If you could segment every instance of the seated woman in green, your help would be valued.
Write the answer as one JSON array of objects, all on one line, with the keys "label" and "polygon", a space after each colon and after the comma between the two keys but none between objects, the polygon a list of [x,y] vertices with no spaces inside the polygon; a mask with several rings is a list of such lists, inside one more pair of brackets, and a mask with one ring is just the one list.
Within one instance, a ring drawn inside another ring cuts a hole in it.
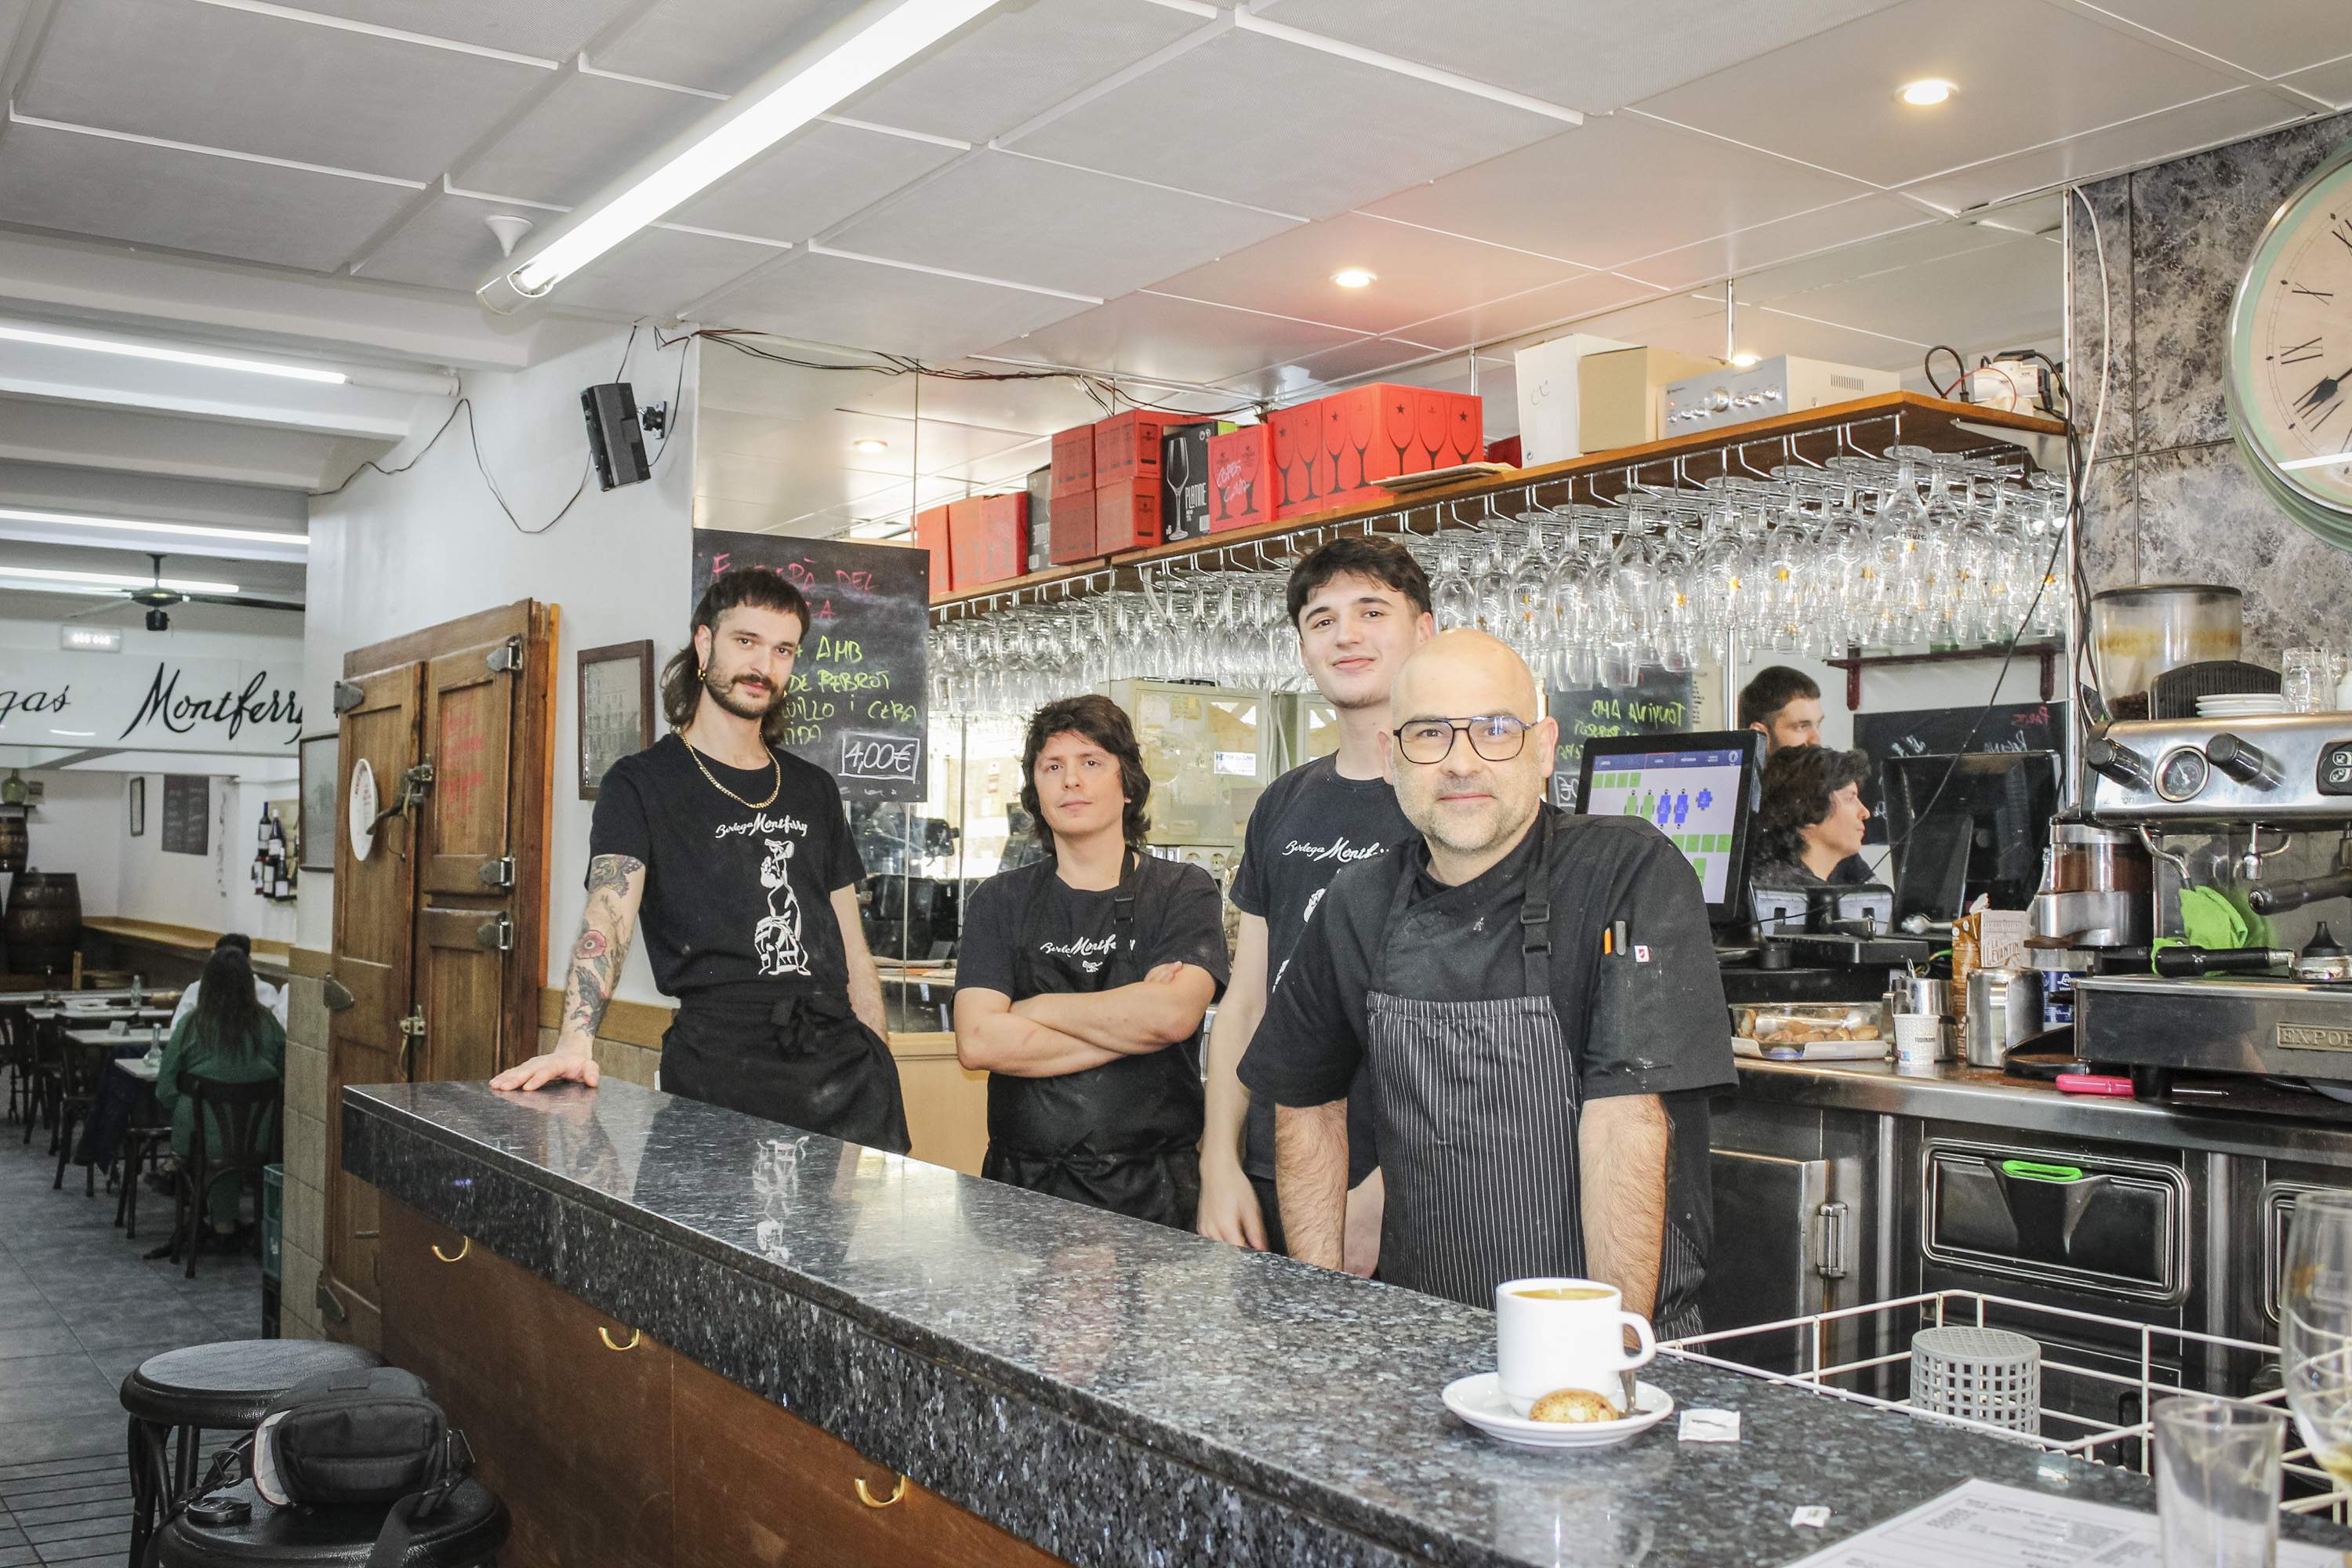
[{"label": "seated woman in green", "polygon": [[[197,1006],[173,1028],[160,1067],[156,1087],[157,1101],[173,1117],[172,1146],[184,1169],[190,1166],[196,1108],[194,1098],[181,1095],[177,1079],[184,1072],[213,1080],[245,1082],[281,1079],[287,1038],[280,1024],[257,1000],[254,977],[246,952],[231,945],[215,949],[204,969]],[[223,1180],[204,1197],[214,1231],[224,1236],[233,1233],[237,1224],[239,1183]],[[219,1112],[207,1117],[207,1153],[216,1159],[224,1153]],[[265,1142],[275,1143],[277,1115],[270,1114],[261,1129]]]}]

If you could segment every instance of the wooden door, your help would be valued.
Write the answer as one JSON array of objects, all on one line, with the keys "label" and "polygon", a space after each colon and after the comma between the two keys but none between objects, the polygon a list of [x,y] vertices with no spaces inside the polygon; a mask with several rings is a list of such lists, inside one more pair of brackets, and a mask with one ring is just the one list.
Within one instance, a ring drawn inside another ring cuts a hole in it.
[{"label": "wooden door", "polygon": [[537,1041],[510,1039],[507,1003],[518,913],[509,783],[516,767],[520,642],[504,638],[433,658],[425,667],[423,740],[434,773],[419,830],[420,851],[415,1000],[424,1029],[413,1076],[417,1080],[479,1080],[533,1053]]},{"label": "wooden door", "polygon": [[[338,835],[331,979],[341,994],[331,992],[328,1050],[329,1102],[326,1107],[327,1229],[321,1286],[333,1300],[320,1302],[331,1334],[374,1348],[380,1343],[377,1277],[378,1203],[373,1187],[341,1175],[340,1105],[343,1085],[394,1082],[408,1076],[403,1021],[409,1016],[415,963],[415,824],[412,814],[386,818],[378,828],[368,858],[357,858],[349,830]],[[340,715],[339,809],[350,797],[352,778],[362,759],[373,771],[383,805],[400,800],[404,775],[415,761],[424,668],[413,661],[357,679],[359,701]]]}]

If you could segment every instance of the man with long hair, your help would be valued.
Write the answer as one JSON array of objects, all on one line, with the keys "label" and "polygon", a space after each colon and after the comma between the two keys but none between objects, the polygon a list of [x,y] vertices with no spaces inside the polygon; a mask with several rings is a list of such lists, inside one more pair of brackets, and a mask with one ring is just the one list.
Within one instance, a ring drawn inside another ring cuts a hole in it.
[{"label": "man with long hair", "polygon": [[[1275,1110],[1271,1100],[1248,1095],[1237,1077],[1238,1065],[1312,914],[1337,872],[1415,837],[1386,777],[1390,687],[1405,660],[1434,633],[1431,591],[1425,571],[1394,537],[1334,539],[1301,561],[1288,578],[1287,599],[1302,664],[1335,713],[1338,750],[1283,773],[1252,809],[1232,897],[1242,915],[1232,980],[1211,1030],[1199,1231],[1259,1251],[1286,1247],[1276,1191]],[[1346,1247],[1349,1271],[1369,1274],[1376,1265],[1382,1195],[1370,1098],[1350,1098]]]},{"label": "man with long hair", "polygon": [[1108,698],[1089,694],[1050,702],[1031,720],[1024,750],[1022,804],[1034,819],[1047,858],[992,877],[971,893],[963,916],[953,1015],[961,1064],[990,1072],[986,1177],[1183,1229],[1194,1224],[1203,1106],[1197,1044],[1202,1019],[1228,976],[1217,885],[1203,868],[1154,857],[1145,844],[1150,784],[1128,715]]},{"label": "man with long hair", "polygon": [[663,1089],[866,1145],[903,1152],[909,1148],[898,1078],[887,1047],[880,984],[860,924],[856,887],[865,875],[834,778],[782,749],[794,662],[811,625],[807,603],[785,576],[740,567],[718,575],[695,607],[689,643],[663,670],[662,700],[672,734],[613,765],[602,783],[592,829],[587,904],[573,954],[555,1048],[491,1079],[494,1089],[530,1089],[565,1079],[595,1086],[594,1039],[640,918],[657,986],[680,1003],[663,1043]]}]

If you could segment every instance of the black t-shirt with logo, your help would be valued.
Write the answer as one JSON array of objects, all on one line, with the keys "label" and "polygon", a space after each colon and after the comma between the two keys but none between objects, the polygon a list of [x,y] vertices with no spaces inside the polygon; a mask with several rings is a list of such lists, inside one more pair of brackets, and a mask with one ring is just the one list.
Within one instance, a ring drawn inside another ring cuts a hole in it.
[{"label": "black t-shirt with logo", "polygon": [[[1311,916],[1338,871],[1417,837],[1385,779],[1354,780],[1339,774],[1336,756],[1325,756],[1286,772],[1269,786],[1253,811],[1245,831],[1244,852],[1231,893],[1235,907],[1267,922],[1267,994],[1277,987]],[[1244,1163],[1247,1173],[1267,1181],[1275,1176],[1274,1103],[1265,1096],[1253,1096],[1245,1119]],[[1350,1097],[1350,1187],[1361,1182],[1377,1164],[1376,1133],[1369,1097]]]},{"label": "black t-shirt with logo", "polygon": [[[1020,1001],[1032,994],[1091,993],[1108,988],[1117,891],[1073,889],[1060,879],[1051,858],[993,876],[972,891],[964,909],[957,960],[957,989],[987,989]],[[1216,883],[1203,868],[1146,854],[1138,861],[1131,953],[1126,981],[1140,980],[1150,969],[1176,961],[1196,965],[1210,973],[1220,994],[1230,974]],[[1024,989],[1016,964],[1016,949],[1026,947],[1034,985]],[[1041,878],[1045,880],[1045,897],[1031,925],[1028,921]]]},{"label": "black t-shirt with logo", "polygon": [[[828,994],[846,994],[846,963],[830,894],[862,880],[864,873],[835,779],[814,764],[778,751],[775,765],[743,771],[696,753],[675,733],[614,764],[602,782],[591,834],[591,856],[629,856],[648,868],[638,920],[657,986],[681,1000],[696,993],[761,984]],[[723,794],[712,779],[746,801],[774,800],[756,809]]]}]

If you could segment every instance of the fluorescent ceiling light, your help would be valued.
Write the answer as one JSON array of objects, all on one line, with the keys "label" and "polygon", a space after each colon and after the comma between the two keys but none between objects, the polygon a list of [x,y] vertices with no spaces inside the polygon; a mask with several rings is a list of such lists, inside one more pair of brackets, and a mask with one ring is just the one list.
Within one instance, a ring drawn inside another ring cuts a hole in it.
[{"label": "fluorescent ceiling light", "polygon": [[526,297],[543,295],[562,280],[770,146],[987,10],[995,0],[900,0],[897,5],[871,4],[843,26],[776,68],[781,76],[746,89],[722,123],[667,158],[553,239],[545,248],[504,276],[514,290]]},{"label": "fluorescent ceiling light", "polygon": [[142,520],[110,518],[0,507],[0,521],[16,521],[260,542],[307,551],[306,534]]},{"label": "fluorescent ceiling light", "polygon": [[240,591],[236,584],[206,581],[141,577],[124,574],[50,569],[0,567],[0,577],[66,584],[85,584],[105,588],[116,587],[129,589],[156,586],[185,594],[236,595]]},{"label": "fluorescent ceiling light", "polygon": [[339,371],[121,340],[105,339],[0,324],[0,340],[247,373],[328,384],[345,384],[351,378]]},{"label": "fluorescent ceiling light", "polygon": [[1361,268],[1345,268],[1334,273],[1331,279],[1338,286],[1350,289],[1365,288],[1376,280],[1376,274],[1369,269]]},{"label": "fluorescent ceiling light", "polygon": [[1956,84],[1942,79],[1924,79],[1905,84],[1896,94],[1903,102],[1916,107],[1930,107],[1945,103],[1957,90]]}]

